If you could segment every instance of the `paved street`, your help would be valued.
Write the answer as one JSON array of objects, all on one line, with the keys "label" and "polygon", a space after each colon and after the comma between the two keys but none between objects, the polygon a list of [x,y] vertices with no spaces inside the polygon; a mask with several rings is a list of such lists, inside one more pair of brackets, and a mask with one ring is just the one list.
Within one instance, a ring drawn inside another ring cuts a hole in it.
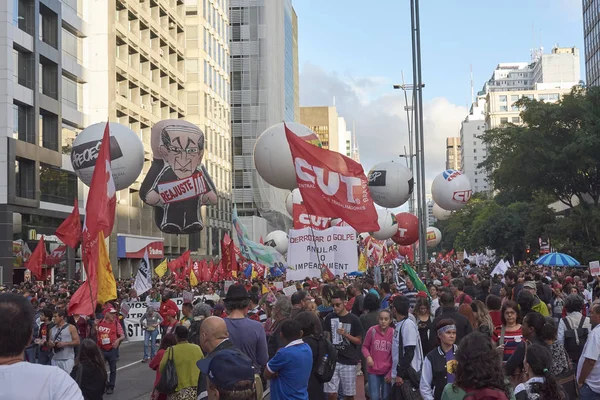
[{"label": "paved street", "polygon": [[143,357],[143,342],[133,342],[129,343],[125,342],[120,349],[120,357],[117,368],[118,368],[116,385],[114,394],[110,396],[105,395],[104,399],[127,400],[136,400],[149,399],[152,390],[155,377],[155,371],[151,370],[148,365],[140,362]]}]

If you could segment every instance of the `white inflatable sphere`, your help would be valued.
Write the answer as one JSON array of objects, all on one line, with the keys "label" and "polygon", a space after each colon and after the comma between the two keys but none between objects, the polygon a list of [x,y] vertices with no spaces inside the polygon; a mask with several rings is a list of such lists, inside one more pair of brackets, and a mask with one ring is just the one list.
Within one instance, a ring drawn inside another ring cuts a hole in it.
[{"label": "white inflatable sphere", "polygon": [[[122,190],[133,184],[141,173],[144,161],[144,147],[138,135],[128,128],[118,123],[109,123],[110,131],[110,142],[111,168],[116,190]],[[91,184],[92,177],[106,123],[96,123],[86,128],[80,132],[73,142],[71,154],[71,160],[74,171],[81,181],[88,186]]]},{"label": "white inflatable sphere", "polygon": [[[288,143],[286,137],[283,123],[278,123],[268,128],[260,135],[256,141],[254,149],[254,162],[257,172],[267,183],[278,188],[292,190],[297,187],[296,180],[295,169]],[[287,121],[286,125],[293,133],[305,140],[321,148],[321,146],[318,136],[307,127],[297,123]]]},{"label": "white inflatable sphere", "polygon": [[369,233],[376,239],[379,240],[386,240],[390,238],[397,233],[398,227],[396,219],[394,214],[387,210],[383,210],[379,209],[381,210],[377,210],[378,217],[379,231]]},{"label": "white inflatable sphere", "polygon": [[275,230],[268,234],[265,239],[265,245],[273,247],[278,252],[283,255],[287,253],[288,247],[288,243],[289,239],[287,233],[279,230]]},{"label": "white inflatable sphere", "polygon": [[408,200],[413,191],[414,181],[412,173],[408,168],[399,162],[390,161],[378,164],[371,169],[368,174],[368,185],[373,201],[380,206],[386,208],[395,208],[400,206]]},{"label": "white inflatable sphere", "polygon": [[444,209],[440,207],[436,202],[433,206],[432,211],[433,216],[438,220],[446,220],[451,216],[452,212]]},{"label": "white inflatable sphere", "polygon": [[365,232],[358,234],[359,239],[362,241],[366,240],[369,236],[372,236],[369,233]]},{"label": "white inflatable sphere", "polygon": [[431,193],[432,191],[432,197],[435,203],[444,210],[451,211],[459,210],[465,206],[471,197],[472,193],[471,183],[468,177],[459,171],[449,169],[437,175],[432,184]]},{"label": "white inflatable sphere", "polygon": [[297,188],[290,192],[286,198],[286,209],[288,213],[292,216],[293,216],[293,205],[296,204],[302,204],[302,197],[300,192],[298,188]]},{"label": "white inflatable sphere", "polygon": [[433,248],[437,246],[441,241],[442,237],[440,230],[434,227],[428,227],[426,233],[426,243],[428,248]]}]

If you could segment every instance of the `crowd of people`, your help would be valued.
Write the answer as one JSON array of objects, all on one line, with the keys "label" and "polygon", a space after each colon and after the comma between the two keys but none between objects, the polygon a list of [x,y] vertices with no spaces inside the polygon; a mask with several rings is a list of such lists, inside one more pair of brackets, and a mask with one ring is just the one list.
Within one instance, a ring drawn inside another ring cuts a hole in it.
[{"label": "crowd of people", "polygon": [[[383,267],[380,281],[375,282],[374,276],[340,277],[326,283],[317,278],[283,284],[297,287],[291,296],[284,295],[280,285],[268,280],[239,280],[224,291],[224,283],[204,283],[195,288],[162,281],[141,296],[131,289],[131,281],[119,281],[119,299],[97,307],[95,316],[67,315],[68,296],[77,288],[71,281],[52,286],[26,284],[0,292],[0,399],[100,399],[115,392],[120,344],[126,339],[119,307],[133,300],[149,304],[139,322],[144,331],[144,352],[140,359],[156,372],[151,398],[174,400],[201,399],[351,399],[362,393],[371,400],[401,399],[540,400],[600,399],[600,277],[592,277],[587,270],[557,269],[528,265],[513,267],[504,274],[491,277],[489,267],[472,265],[467,261],[429,265],[420,282],[391,267]],[[188,290],[202,297],[179,308],[172,299]]]}]

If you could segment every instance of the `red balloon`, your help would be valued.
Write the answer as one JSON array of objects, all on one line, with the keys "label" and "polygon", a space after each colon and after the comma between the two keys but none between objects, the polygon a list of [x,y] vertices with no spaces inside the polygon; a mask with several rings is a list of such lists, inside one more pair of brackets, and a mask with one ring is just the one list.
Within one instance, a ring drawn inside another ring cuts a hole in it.
[{"label": "red balloon", "polygon": [[396,219],[398,227],[398,231],[392,238],[393,241],[403,246],[409,246],[417,242],[419,235],[418,218],[414,215],[410,213],[404,212],[396,215]]},{"label": "red balloon", "polygon": [[410,246],[399,246],[398,250],[400,255],[405,257],[412,252],[412,247]]}]

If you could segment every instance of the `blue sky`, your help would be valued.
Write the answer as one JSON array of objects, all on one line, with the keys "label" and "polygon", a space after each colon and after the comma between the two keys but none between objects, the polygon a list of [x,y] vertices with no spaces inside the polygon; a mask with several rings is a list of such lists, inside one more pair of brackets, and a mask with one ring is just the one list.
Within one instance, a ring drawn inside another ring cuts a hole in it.
[{"label": "blue sky", "polygon": [[[472,64],[476,92],[488,78],[498,62],[529,61],[531,47],[540,45],[540,35],[546,53],[557,43],[563,47],[577,46],[581,51],[581,59],[583,65],[583,35],[581,9],[581,0],[507,0],[500,2],[485,0],[421,0],[421,13],[423,82],[427,83],[423,98],[445,97],[454,104],[464,105],[470,96],[469,69]],[[299,55],[301,71],[307,62],[343,76],[378,78],[382,85],[376,92],[382,93],[390,89],[388,84],[400,81],[400,71],[404,70],[405,80],[412,80],[409,0],[380,0],[367,2],[356,0],[293,0],[299,22]]]},{"label": "blue sky", "polygon": [[[402,69],[407,83],[412,82],[412,75],[409,0],[292,0],[298,16],[299,32],[300,106],[332,105],[334,95],[339,114],[345,118],[349,126],[355,120],[362,165],[367,171],[379,162],[396,159],[408,144],[408,137],[403,94],[391,88],[393,83],[400,83]],[[470,64],[473,68],[475,93],[489,79],[496,65],[501,62],[530,61],[530,48],[542,45],[547,54],[556,43],[562,47],[578,46],[582,67],[584,59],[581,0],[505,0],[499,3],[488,0],[421,0],[422,59],[424,88],[424,116],[426,183],[427,189],[435,176],[445,169],[445,138],[459,135],[461,121],[467,116],[470,97]]]}]

